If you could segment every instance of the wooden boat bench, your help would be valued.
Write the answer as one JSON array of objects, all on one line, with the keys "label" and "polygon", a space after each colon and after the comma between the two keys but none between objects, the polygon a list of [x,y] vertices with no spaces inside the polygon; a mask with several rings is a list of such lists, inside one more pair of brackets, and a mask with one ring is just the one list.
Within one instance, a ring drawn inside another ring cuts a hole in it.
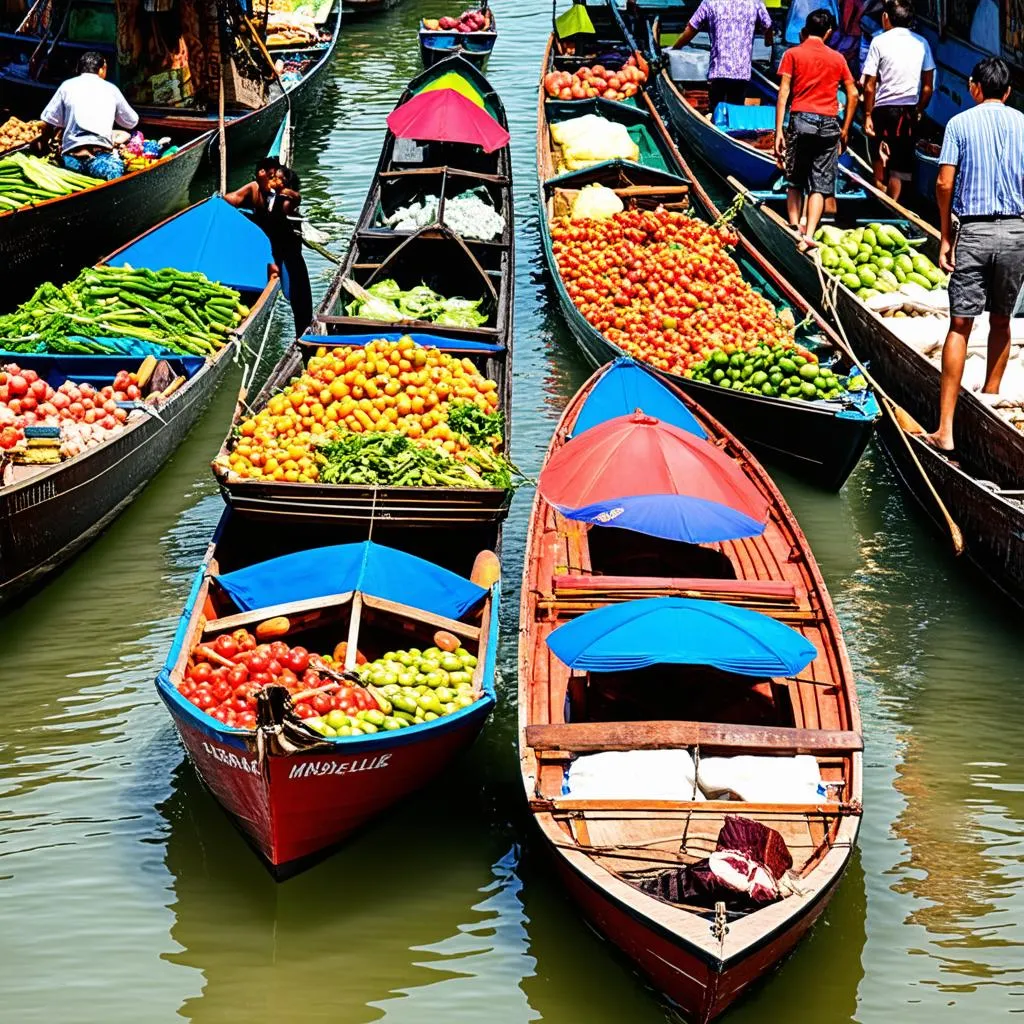
[{"label": "wooden boat bench", "polygon": [[863,751],[863,737],[857,732],[841,730],[823,730],[680,721],[648,721],[644,722],[590,722],[529,725],[526,731],[526,743],[537,751],[593,752],[668,749],[691,747],[813,755]]},{"label": "wooden boat bench", "polygon": [[802,603],[796,585],[789,581],[726,579],[691,577],[625,576],[612,575],[599,576],[568,573],[553,576],[553,595],[555,599],[629,600],[636,594],[706,598],[734,604],[785,607],[796,608]]}]

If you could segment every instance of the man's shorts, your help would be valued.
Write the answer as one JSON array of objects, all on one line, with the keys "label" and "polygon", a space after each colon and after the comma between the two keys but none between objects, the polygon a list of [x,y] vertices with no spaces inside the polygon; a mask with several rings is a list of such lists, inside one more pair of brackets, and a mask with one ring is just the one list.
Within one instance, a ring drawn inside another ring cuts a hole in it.
[{"label": "man's shorts", "polygon": [[887,166],[890,176],[909,181],[914,172],[918,122],[915,105],[896,105],[875,108],[872,115],[875,135],[867,137],[872,161],[878,161],[882,143],[886,144],[888,151]]},{"label": "man's shorts", "polygon": [[840,128],[837,118],[825,115],[805,113],[791,113],[786,132],[785,174],[788,185],[807,193],[814,192],[830,196],[834,191],[839,150]]},{"label": "man's shorts", "polygon": [[1024,217],[1006,217],[986,220],[967,220],[959,225],[955,243],[955,268],[948,286],[951,316],[976,317],[987,309],[993,314],[1011,317],[1024,277]]}]

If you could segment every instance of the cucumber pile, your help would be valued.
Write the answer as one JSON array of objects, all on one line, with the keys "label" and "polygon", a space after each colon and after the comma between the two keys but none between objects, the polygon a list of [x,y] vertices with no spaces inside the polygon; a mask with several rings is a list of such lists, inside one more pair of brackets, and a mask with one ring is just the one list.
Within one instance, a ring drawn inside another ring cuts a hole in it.
[{"label": "cucumber pile", "polygon": [[927,257],[913,250],[905,236],[893,225],[873,223],[845,231],[830,225],[819,229],[813,237],[819,244],[818,253],[823,270],[837,277],[861,299],[898,291],[903,283],[912,283],[929,290],[945,287],[949,279]]},{"label": "cucumber pile", "polygon": [[840,398],[845,392],[863,390],[867,384],[858,372],[846,378],[837,375],[830,369],[820,364],[811,353],[781,344],[769,345],[763,344],[746,351],[738,351],[731,354],[717,349],[704,361],[686,372],[686,376],[728,389],[766,396],[809,401]]}]

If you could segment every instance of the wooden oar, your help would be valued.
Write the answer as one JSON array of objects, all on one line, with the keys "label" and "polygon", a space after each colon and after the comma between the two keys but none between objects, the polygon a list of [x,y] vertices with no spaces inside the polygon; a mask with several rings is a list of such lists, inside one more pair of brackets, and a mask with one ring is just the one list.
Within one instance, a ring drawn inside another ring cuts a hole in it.
[{"label": "wooden oar", "polygon": [[832,294],[840,286],[837,279],[825,280],[817,249],[812,258],[817,272],[822,292],[823,304],[831,314],[850,357],[874,392],[884,412],[890,417],[912,461],[921,475],[922,479],[949,531],[955,555],[959,556],[966,550],[962,531],[949,512],[934,486],[928,473],[921,463],[908,434],[923,435],[925,430],[909,413],[890,398],[860,361],[856,359],[846,334]]}]

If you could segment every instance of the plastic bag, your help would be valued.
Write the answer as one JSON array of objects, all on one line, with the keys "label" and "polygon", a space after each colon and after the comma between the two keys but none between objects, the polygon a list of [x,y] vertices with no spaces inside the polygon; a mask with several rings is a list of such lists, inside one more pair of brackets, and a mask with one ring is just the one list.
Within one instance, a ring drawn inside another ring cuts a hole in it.
[{"label": "plastic bag", "polygon": [[580,191],[572,205],[571,219],[575,220],[590,219],[606,219],[624,210],[624,204],[614,191],[597,183],[585,187]]}]

